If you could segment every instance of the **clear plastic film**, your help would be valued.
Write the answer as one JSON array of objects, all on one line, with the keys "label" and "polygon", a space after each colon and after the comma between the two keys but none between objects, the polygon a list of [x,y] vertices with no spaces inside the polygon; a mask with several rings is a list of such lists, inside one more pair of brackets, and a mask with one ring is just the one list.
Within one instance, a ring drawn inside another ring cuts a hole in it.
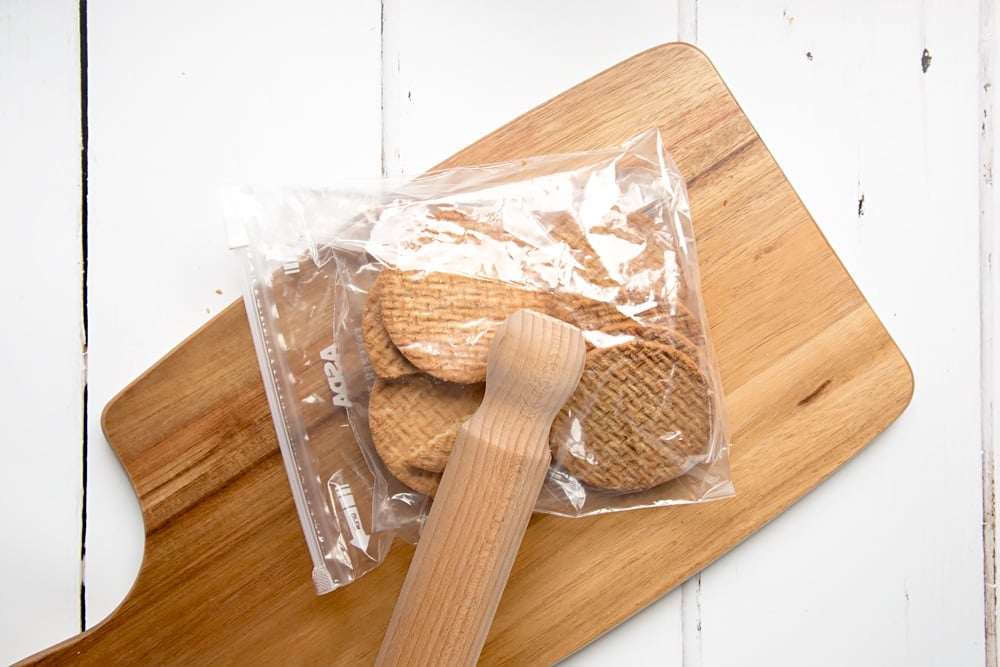
[{"label": "clear plastic film", "polygon": [[731,495],[727,431],[722,394],[699,287],[698,265],[684,181],[664,149],[658,131],[649,131],[616,148],[582,153],[530,157],[507,163],[434,172],[409,180],[381,180],[320,189],[241,189],[228,193],[227,214],[246,273],[246,303],[278,437],[313,560],[319,593],[350,582],[382,561],[394,536],[415,542],[459,428],[482,399],[488,346],[500,322],[523,307],[569,322],[583,330],[588,352],[580,384],[554,422],[549,441],[553,461],[535,511],[572,517],[645,507],[704,501]]}]

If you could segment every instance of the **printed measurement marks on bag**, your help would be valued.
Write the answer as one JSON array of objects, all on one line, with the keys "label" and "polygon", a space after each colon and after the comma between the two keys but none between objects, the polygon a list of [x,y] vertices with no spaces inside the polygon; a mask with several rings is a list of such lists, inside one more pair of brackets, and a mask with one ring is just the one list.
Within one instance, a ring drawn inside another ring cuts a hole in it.
[{"label": "printed measurement marks on bag", "polygon": [[345,515],[351,536],[351,544],[366,552],[371,537],[365,530],[350,486],[345,484],[331,483],[334,494]]}]

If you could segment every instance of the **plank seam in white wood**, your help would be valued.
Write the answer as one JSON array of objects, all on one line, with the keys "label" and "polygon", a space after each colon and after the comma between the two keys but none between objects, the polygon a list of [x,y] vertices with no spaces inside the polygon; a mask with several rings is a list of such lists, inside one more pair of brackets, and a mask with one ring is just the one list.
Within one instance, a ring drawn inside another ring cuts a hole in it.
[{"label": "plank seam in white wood", "polygon": [[[682,663],[683,667],[702,667],[703,663],[701,613],[701,572],[681,584],[681,643]],[[677,40],[697,45],[698,31],[698,0],[677,0]]]},{"label": "plank seam in white wood", "polygon": [[682,653],[682,667],[702,667],[703,663],[701,611],[701,572],[682,583],[681,588],[681,623]]},{"label": "plank seam in white wood", "polygon": [[82,368],[79,142],[78,0],[62,0],[44,3],[14,0],[0,3],[0,146],[0,204],[5,254],[2,275],[7,286],[6,325],[0,333],[0,345],[5,351],[2,397],[7,456],[0,480],[8,499],[0,513],[0,527],[9,546],[18,541],[19,549],[7,548],[0,562],[0,664],[7,664],[74,634],[78,630],[79,535],[82,494],[80,459]]},{"label": "plank seam in white wood", "polygon": [[983,460],[983,531],[986,664],[991,667],[997,666],[997,643],[996,639],[997,619],[996,505],[996,487],[997,472],[994,441],[995,407],[994,401],[995,379],[994,321],[995,313],[994,298],[997,292],[997,276],[993,269],[993,258],[997,250],[997,240],[994,230],[994,207],[996,191],[992,175],[994,151],[993,95],[992,84],[993,71],[994,27],[993,0],[980,0],[979,66],[980,130],[979,147],[980,169],[979,195],[980,211],[980,265],[981,425]]},{"label": "plank seam in white wood", "polygon": [[401,44],[400,33],[401,9],[398,0],[381,0],[381,70],[382,74],[381,89],[382,133],[382,176],[401,175],[403,171],[401,140],[402,99],[401,94]]},{"label": "plank seam in white wood", "polygon": [[87,629],[86,612],[86,569],[89,437],[88,433],[89,415],[88,370],[87,350],[89,337],[88,296],[88,150],[89,142],[88,95],[87,0],[80,0],[78,12],[79,36],[81,151],[80,160],[81,178],[80,227],[82,288],[81,293],[82,376],[82,409],[81,450],[82,461],[81,484],[82,488],[80,530],[79,616],[80,633]]}]

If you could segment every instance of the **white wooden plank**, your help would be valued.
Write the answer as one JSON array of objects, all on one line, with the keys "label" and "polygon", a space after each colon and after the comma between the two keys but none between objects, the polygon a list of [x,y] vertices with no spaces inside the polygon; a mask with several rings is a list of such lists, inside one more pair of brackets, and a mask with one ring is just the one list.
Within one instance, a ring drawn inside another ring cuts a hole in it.
[{"label": "white wooden plank", "polygon": [[[703,660],[703,649],[701,603],[701,595],[702,573],[701,572],[683,582],[680,588],[681,596],[681,636],[683,644],[682,649],[682,667],[701,667]],[[696,33],[692,31],[691,35],[693,40]]]},{"label": "white wooden plank", "polygon": [[[844,469],[759,534],[702,574],[703,665],[982,664],[984,657],[982,517],[979,415],[979,365],[977,135],[977,3],[730,3],[702,0],[698,5],[698,41],[713,60],[862,289],[909,359],[917,381],[913,403],[900,420]],[[920,63],[925,47],[932,59],[925,74]]]},{"label": "white wooden plank", "polygon": [[665,665],[687,665],[678,650],[682,645],[682,590],[676,589],[635,614],[628,620],[558,663],[559,667],[602,667],[625,664],[635,667],[661,667]]},{"label": "white wooden plank", "polygon": [[226,246],[217,189],[226,184],[320,183],[344,176],[376,176],[380,166],[379,57],[379,3],[331,3],[314,0],[287,2],[128,2],[120,0],[91,0],[89,7],[90,79],[90,470],[87,581],[88,625],[93,625],[116,607],[136,577],[142,551],[142,526],[132,490],[100,432],[98,418],[102,406],[129,382],[238,295],[238,279]]},{"label": "white wooden plank", "polygon": [[677,0],[677,41],[680,41],[696,45],[698,28],[697,22],[698,16],[698,0]]},{"label": "white wooden plank", "polygon": [[5,325],[0,328],[0,346],[5,352],[0,396],[4,418],[4,465],[0,467],[0,529],[4,545],[0,560],[0,663],[7,664],[74,634],[79,629],[79,599],[82,472],[83,346],[81,312],[82,280],[80,226],[81,179],[80,154],[81,132],[77,3],[65,1],[40,3],[27,0],[4,0],[0,2],[0,210],[4,259],[0,266],[0,280],[6,287]]},{"label": "white wooden plank", "polygon": [[398,155],[391,154],[388,169],[392,173],[419,173],[548,98],[638,52],[677,37],[677,6],[675,1],[633,0],[612,4],[592,0],[574,3],[570,11],[566,5],[553,2],[451,3],[440,0],[401,2],[387,2],[391,10],[387,35],[399,41],[386,43],[386,67],[399,70],[387,79],[392,88],[386,91],[386,133]]},{"label": "white wooden plank", "polygon": [[[451,3],[438,0],[418,2],[386,2],[384,81],[386,156],[386,173],[418,173],[548,98],[642,50],[677,38],[678,4],[643,0],[611,4],[591,1],[574,4],[570,13],[564,4],[520,1],[511,3]],[[570,657],[566,663],[578,666],[627,662],[638,665],[679,664],[681,659],[680,590]]]}]

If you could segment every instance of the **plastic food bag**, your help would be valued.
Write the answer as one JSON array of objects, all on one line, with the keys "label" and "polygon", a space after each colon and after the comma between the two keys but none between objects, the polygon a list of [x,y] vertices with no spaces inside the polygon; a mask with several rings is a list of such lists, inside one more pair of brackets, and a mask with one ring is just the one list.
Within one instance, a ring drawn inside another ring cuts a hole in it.
[{"label": "plastic food bag", "polygon": [[239,189],[228,194],[228,222],[247,275],[245,300],[278,437],[314,565],[314,581],[320,594],[350,582],[382,561],[394,536],[415,542],[460,424],[472,414],[482,398],[488,345],[499,323],[519,308],[532,309],[573,324],[583,331],[589,351],[581,384],[556,419],[549,437],[553,461],[535,511],[570,516],[709,500],[731,495],[727,431],[720,384],[700,297],[697,261],[684,182],[662,145],[658,131],[649,131],[616,148],[584,153],[530,157],[514,162],[430,173],[407,181],[379,181],[320,189]]}]

